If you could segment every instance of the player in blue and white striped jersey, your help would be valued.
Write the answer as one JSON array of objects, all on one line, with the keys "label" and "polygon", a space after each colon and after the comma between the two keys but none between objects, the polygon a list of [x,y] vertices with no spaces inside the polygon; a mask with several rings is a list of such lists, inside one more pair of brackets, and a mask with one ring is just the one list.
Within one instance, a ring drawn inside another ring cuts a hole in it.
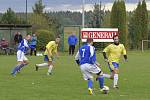
[{"label": "player in blue and white striped jersey", "polygon": [[33,48],[28,45],[28,41],[31,40],[31,35],[26,35],[24,39],[20,42],[17,49],[18,49],[17,52],[17,59],[18,63],[13,70],[12,69],[11,75],[15,76],[17,72],[19,72],[21,68],[22,68],[28,64],[29,63],[27,57],[25,55],[27,52],[29,48]]},{"label": "player in blue and white striped jersey", "polygon": [[103,77],[101,69],[99,68],[100,64],[96,61],[96,54],[95,47],[91,45],[93,45],[93,39],[87,39],[87,44],[86,44],[79,48],[79,49],[75,57],[76,62],[79,66],[80,65],[81,72],[82,72],[84,80],[88,80],[88,90],[89,94],[93,94],[93,74],[96,74],[97,75],[97,79],[99,82],[100,89],[103,89],[104,85],[104,77]]}]

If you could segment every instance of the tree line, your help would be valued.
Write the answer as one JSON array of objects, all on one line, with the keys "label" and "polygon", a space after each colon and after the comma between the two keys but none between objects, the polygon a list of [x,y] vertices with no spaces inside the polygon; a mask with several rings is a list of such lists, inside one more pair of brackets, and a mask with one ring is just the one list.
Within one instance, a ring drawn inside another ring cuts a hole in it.
[{"label": "tree line", "polygon": [[[141,49],[141,41],[150,39],[150,23],[149,16],[148,16],[150,13],[147,9],[146,1],[144,0],[139,1],[139,2],[135,10],[131,12],[127,12],[126,10],[125,1],[123,0],[115,0],[112,7],[111,11],[107,11],[104,9],[100,9],[101,5],[97,4],[93,5],[95,10],[91,11],[85,11],[85,25],[86,27],[95,28],[107,27],[118,28],[119,30],[120,41],[124,44],[130,49]],[[81,25],[82,23],[82,13],[80,12],[63,11],[55,12],[44,12],[45,5],[42,2],[42,0],[38,0],[32,8],[33,9],[33,13],[28,13],[26,21],[25,14],[26,13],[16,13],[10,8],[8,8],[6,12],[2,14],[0,14],[0,24],[32,24],[33,26],[33,31],[42,30],[46,30],[51,32],[49,33],[56,35],[61,34],[63,30],[62,30],[64,25]],[[144,46],[146,48],[150,47],[146,42]]]}]

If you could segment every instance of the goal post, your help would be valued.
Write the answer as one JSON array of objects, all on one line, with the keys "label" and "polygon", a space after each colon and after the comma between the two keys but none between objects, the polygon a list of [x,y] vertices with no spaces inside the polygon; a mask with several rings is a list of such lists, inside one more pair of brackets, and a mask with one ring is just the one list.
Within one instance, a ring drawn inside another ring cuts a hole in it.
[{"label": "goal post", "polygon": [[142,40],[141,46],[142,48],[142,52],[144,52],[144,42],[150,42],[150,40]]}]

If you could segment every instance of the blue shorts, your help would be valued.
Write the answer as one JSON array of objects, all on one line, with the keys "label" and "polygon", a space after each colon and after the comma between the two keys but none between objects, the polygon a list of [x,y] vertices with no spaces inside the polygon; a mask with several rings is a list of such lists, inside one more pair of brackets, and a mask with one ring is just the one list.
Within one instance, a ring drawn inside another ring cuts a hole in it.
[{"label": "blue shorts", "polygon": [[112,62],[108,64],[108,66],[111,72],[115,69],[113,68],[119,68],[119,63],[113,62]]},{"label": "blue shorts", "polygon": [[53,61],[55,59],[53,57],[49,58],[48,57],[47,55],[44,55],[44,61]]}]

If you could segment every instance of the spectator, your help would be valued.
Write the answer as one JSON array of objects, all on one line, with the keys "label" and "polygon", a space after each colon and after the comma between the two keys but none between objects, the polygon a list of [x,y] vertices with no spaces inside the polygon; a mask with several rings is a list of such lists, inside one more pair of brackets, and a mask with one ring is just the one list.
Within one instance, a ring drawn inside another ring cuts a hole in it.
[{"label": "spectator", "polygon": [[22,41],[22,36],[20,32],[17,32],[14,37],[14,41],[16,45]]},{"label": "spectator", "polygon": [[0,48],[6,52],[4,53],[8,55],[8,51],[9,49],[8,45],[9,45],[8,41],[4,38],[2,38],[0,42]]},{"label": "spectator", "polygon": [[20,32],[16,32],[14,37],[14,41],[15,45],[14,44],[15,48],[14,46],[15,50],[17,50],[18,45],[22,40],[22,36]]},{"label": "spectator", "polygon": [[69,55],[74,55],[75,45],[77,44],[78,40],[75,34],[76,33],[72,33],[68,38],[69,50]]},{"label": "spectator", "polygon": [[32,47],[30,50],[30,54],[32,57],[33,50],[34,52],[35,57],[36,55],[36,49],[37,37],[35,33],[33,33],[30,44]]}]

